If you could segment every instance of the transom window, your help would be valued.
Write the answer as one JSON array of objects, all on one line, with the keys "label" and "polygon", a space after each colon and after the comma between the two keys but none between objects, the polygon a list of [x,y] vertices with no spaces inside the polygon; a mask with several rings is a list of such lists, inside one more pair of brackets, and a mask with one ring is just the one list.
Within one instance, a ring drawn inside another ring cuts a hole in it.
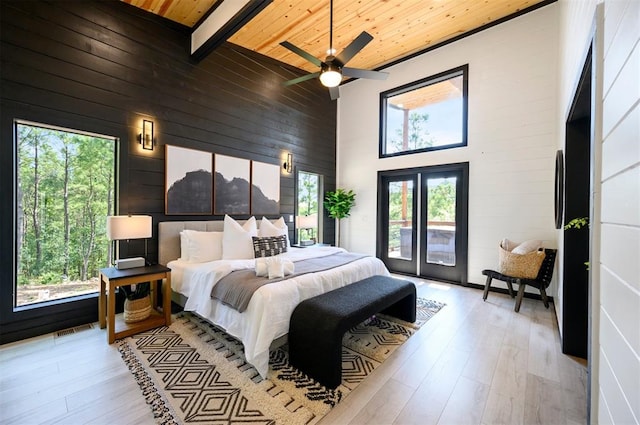
[{"label": "transom window", "polygon": [[384,157],[458,147],[467,145],[467,81],[468,65],[460,67],[381,93],[380,120],[381,125],[380,136],[380,157]]}]

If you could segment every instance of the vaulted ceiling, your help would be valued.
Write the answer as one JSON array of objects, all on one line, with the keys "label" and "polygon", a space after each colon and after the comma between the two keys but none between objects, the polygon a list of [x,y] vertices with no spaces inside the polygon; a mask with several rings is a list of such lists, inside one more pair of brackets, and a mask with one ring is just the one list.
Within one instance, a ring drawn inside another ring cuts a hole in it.
[{"label": "vaulted ceiling", "polygon": [[[349,62],[349,67],[375,69],[496,22],[531,8],[539,7],[553,1],[547,0],[334,0],[333,46],[339,52],[365,30],[375,38]],[[288,41],[318,58],[325,58],[329,45],[329,0],[274,0],[230,38],[230,42],[310,72],[317,71],[317,67],[279,44],[283,41]],[[214,7],[227,0],[122,0],[135,6],[193,28]]]}]

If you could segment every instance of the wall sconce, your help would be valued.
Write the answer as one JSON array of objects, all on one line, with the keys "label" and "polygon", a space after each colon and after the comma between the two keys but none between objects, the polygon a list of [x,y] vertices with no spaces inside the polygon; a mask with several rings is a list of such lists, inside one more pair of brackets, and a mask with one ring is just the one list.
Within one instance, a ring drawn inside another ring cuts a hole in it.
[{"label": "wall sconce", "polygon": [[147,120],[143,120],[142,132],[139,136],[140,140],[138,141],[142,144],[142,148],[146,150],[153,150],[154,144],[154,136],[153,132],[154,122]]},{"label": "wall sconce", "polygon": [[292,171],[292,164],[293,158],[292,153],[287,153],[286,161],[283,164],[283,168],[286,172],[291,173]]}]

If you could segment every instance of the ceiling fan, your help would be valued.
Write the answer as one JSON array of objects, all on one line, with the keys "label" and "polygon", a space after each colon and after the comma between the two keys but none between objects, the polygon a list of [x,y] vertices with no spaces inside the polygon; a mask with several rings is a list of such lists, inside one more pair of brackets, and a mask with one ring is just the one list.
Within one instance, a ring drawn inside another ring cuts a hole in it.
[{"label": "ceiling fan", "polygon": [[317,66],[321,68],[320,71],[302,76],[285,82],[285,86],[293,85],[313,78],[318,77],[323,85],[329,88],[331,99],[334,100],[339,97],[339,91],[338,87],[342,80],[342,77],[362,78],[384,80],[388,77],[388,73],[362,69],[346,67],[346,63],[350,60],[374,38],[365,31],[364,31],[344,49],[341,53],[336,56],[333,47],[333,0],[330,0],[330,38],[329,49],[327,52],[327,57],[322,61],[294,45],[286,41],[279,43],[284,47],[295,53]]}]

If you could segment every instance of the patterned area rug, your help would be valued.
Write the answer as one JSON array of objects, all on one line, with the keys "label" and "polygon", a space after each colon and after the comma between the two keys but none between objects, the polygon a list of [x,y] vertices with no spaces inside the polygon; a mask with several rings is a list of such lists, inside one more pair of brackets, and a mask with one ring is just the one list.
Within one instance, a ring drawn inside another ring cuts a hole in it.
[{"label": "patterned area rug", "polygon": [[336,390],[327,389],[288,364],[288,354],[286,344],[271,352],[268,379],[262,379],[254,368],[245,361],[241,343],[197,316],[184,312],[176,316],[171,326],[158,328],[118,341],[119,351],[138,383],[159,424],[314,424],[346,396],[394,351],[445,305],[439,302],[418,298],[416,323],[409,323],[387,316],[377,315],[350,330],[343,338],[343,382]]}]

